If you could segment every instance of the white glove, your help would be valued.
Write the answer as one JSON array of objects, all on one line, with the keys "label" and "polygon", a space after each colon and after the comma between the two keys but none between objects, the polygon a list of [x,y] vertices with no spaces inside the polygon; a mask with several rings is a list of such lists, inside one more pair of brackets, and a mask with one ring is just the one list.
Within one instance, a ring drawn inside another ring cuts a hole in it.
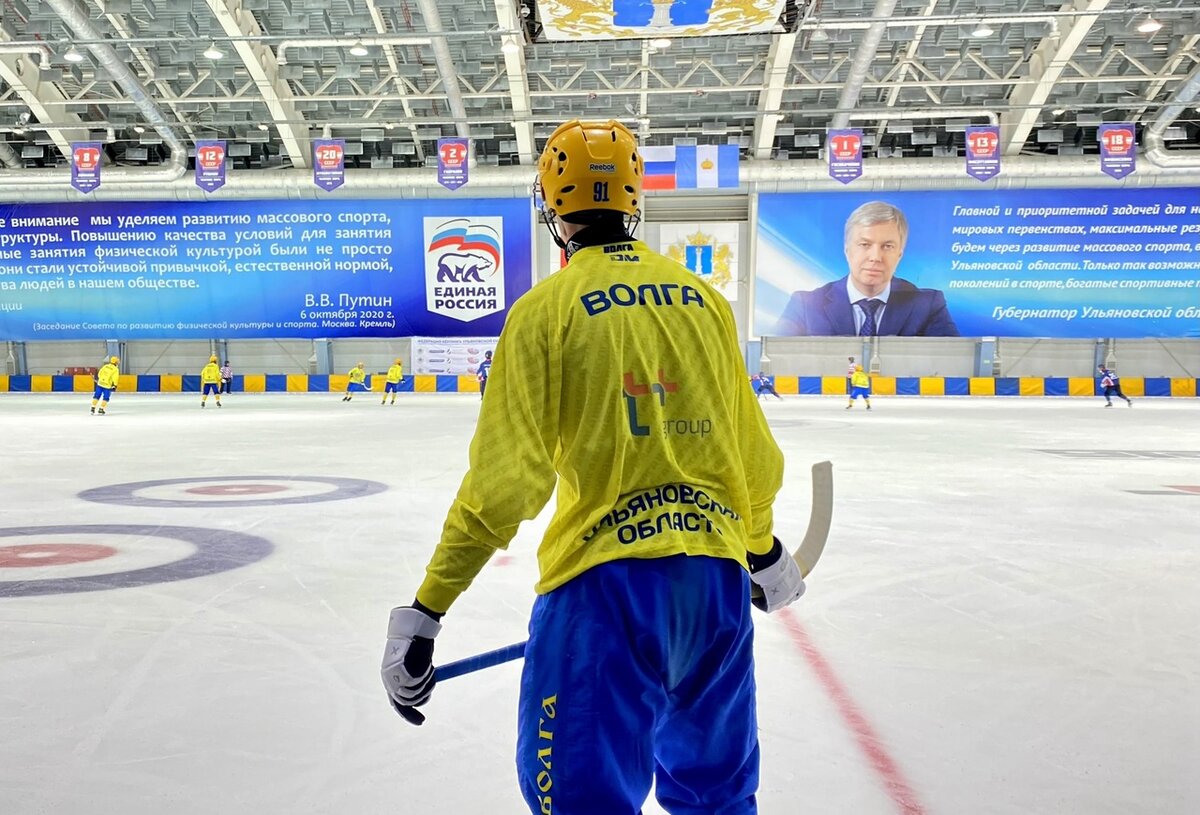
[{"label": "white glove", "polygon": [[418,725],[424,722],[425,716],[414,709],[428,702],[435,683],[432,661],[434,639],[441,629],[441,624],[417,608],[411,607],[398,607],[391,611],[381,670],[382,680],[394,709],[409,722]]},{"label": "white glove", "polygon": [[798,565],[776,537],[773,546],[769,553],[762,555],[749,554],[748,558],[751,572],[750,577],[752,584],[751,598],[754,606],[768,613],[784,608],[800,598],[804,594],[806,587]]}]

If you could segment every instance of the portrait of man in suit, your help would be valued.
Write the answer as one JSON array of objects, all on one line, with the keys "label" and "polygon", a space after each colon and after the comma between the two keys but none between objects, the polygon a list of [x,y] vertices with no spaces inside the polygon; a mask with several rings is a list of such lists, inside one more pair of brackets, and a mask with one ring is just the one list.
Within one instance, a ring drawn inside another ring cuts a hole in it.
[{"label": "portrait of man in suit", "polygon": [[907,241],[908,225],[905,215],[899,208],[882,201],[871,201],[852,211],[845,224],[844,249],[849,271],[846,276],[811,291],[798,291],[793,294],[776,327],[776,336],[960,336],[940,290],[921,288],[895,275]]}]

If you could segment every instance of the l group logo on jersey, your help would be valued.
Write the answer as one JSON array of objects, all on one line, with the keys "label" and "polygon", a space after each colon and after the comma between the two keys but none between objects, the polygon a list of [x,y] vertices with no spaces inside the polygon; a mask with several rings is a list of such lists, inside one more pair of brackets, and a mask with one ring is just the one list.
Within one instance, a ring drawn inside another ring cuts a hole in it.
[{"label": "l group logo on jersey", "polygon": [[448,219],[428,216],[424,220],[424,235],[427,248],[425,260],[427,311],[467,322],[504,310],[505,302],[503,255],[503,218],[496,216]]},{"label": "l group logo on jersey", "polygon": [[652,393],[657,396],[660,406],[665,406],[667,393],[675,393],[678,389],[678,383],[667,381],[661,368],[658,372],[658,382],[638,383],[633,372],[625,372],[623,376],[623,392],[629,421],[630,433],[635,436],[646,436],[650,434],[650,426],[639,423],[637,407],[637,397],[648,395]]}]

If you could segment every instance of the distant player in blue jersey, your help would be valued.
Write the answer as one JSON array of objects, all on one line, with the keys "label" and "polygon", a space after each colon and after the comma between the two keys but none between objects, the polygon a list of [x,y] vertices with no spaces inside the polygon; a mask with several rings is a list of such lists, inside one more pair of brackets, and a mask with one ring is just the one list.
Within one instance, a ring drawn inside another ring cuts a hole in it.
[{"label": "distant player in blue jersey", "polygon": [[774,395],[776,398],[781,400],[781,396],[777,392],[774,385],[772,377],[762,372],[757,375],[755,384],[756,396],[758,398],[765,394]]},{"label": "distant player in blue jersey", "polygon": [[1112,408],[1111,396],[1115,395],[1122,399],[1126,402],[1128,407],[1132,407],[1132,400],[1125,396],[1119,384],[1119,377],[1115,372],[1103,365],[1099,365],[1098,370],[1101,382],[1099,383],[1105,388],[1104,395],[1106,402],[1105,408]]},{"label": "distant player in blue jersey", "polygon": [[481,400],[482,399],[493,362],[492,363],[493,352],[489,350],[485,352],[485,360],[479,364],[477,371],[477,375],[480,385]]}]

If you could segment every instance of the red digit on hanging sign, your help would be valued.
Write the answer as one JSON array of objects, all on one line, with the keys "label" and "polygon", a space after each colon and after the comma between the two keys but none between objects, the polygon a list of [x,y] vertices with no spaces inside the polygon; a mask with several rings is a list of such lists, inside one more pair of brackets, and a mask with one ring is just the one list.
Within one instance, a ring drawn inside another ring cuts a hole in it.
[{"label": "red digit on hanging sign", "polygon": [[207,146],[199,150],[198,159],[202,167],[207,168],[214,168],[218,167],[223,163],[224,157],[224,149],[219,146]]},{"label": "red digit on hanging sign", "polygon": [[74,155],[75,165],[80,170],[87,171],[94,170],[99,164],[100,152],[97,148],[91,147],[75,148]]},{"label": "red digit on hanging sign", "polygon": [[994,154],[998,146],[998,137],[994,132],[986,131],[977,132],[971,133],[969,137],[971,151],[975,156],[982,157],[988,157]]},{"label": "red digit on hanging sign", "polygon": [[449,143],[441,145],[441,150],[442,160],[445,165],[457,165],[462,163],[465,157],[466,149],[464,145],[457,143]]},{"label": "red digit on hanging sign", "polygon": [[317,159],[320,165],[325,168],[335,168],[341,161],[343,152],[340,145],[322,145],[317,148]]},{"label": "red digit on hanging sign", "polygon": [[841,159],[849,159],[854,158],[859,154],[860,139],[857,135],[851,134],[843,134],[835,136],[831,139],[832,148],[835,156]]},{"label": "red digit on hanging sign", "polygon": [[1110,153],[1117,154],[1123,154],[1129,152],[1134,143],[1134,135],[1129,129],[1115,129],[1105,131],[1103,135],[1103,140],[1106,148]]}]

